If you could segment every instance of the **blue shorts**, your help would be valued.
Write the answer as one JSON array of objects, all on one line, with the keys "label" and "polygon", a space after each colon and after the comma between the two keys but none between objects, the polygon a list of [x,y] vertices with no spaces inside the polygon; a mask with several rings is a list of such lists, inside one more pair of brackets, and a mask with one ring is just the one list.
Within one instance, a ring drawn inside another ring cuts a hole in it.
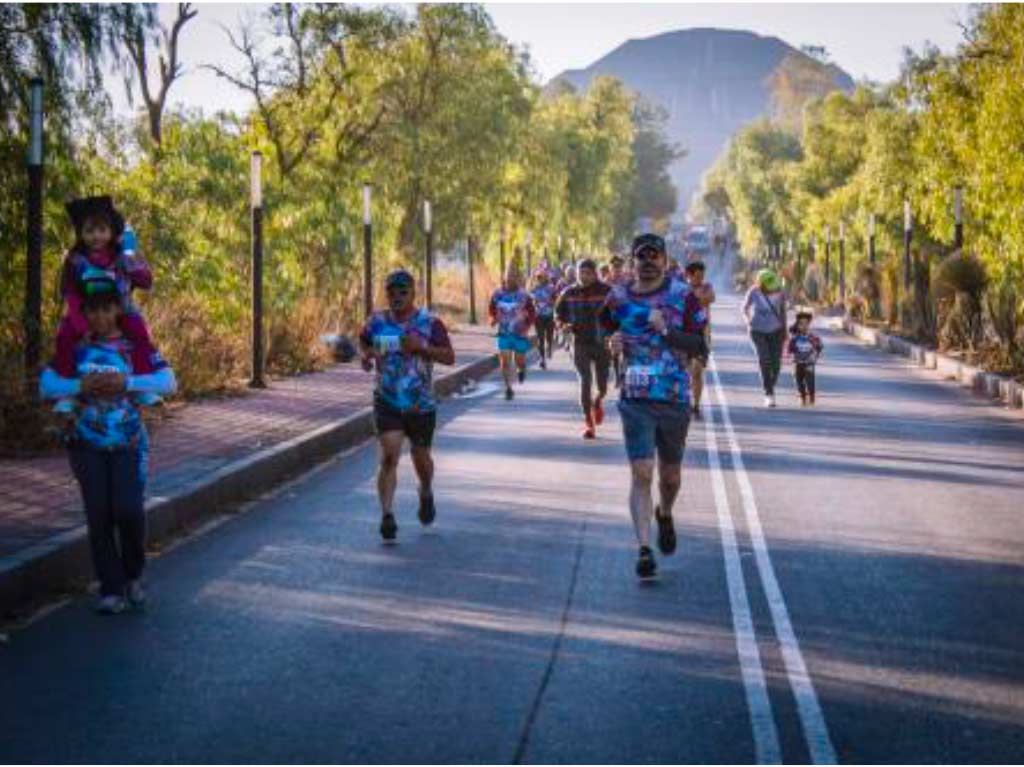
[{"label": "blue shorts", "polygon": [[499,352],[513,352],[517,354],[527,354],[530,350],[530,342],[528,338],[509,334],[499,334],[497,337],[497,346]]},{"label": "blue shorts", "polygon": [[686,404],[637,400],[620,400],[618,404],[628,458],[633,461],[654,459],[656,452],[660,463],[681,464],[691,414]]}]

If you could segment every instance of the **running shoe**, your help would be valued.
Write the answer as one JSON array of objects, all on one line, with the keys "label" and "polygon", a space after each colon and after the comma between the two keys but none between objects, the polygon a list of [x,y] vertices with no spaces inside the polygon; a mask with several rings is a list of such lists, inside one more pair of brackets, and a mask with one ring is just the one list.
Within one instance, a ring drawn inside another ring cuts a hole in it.
[{"label": "running shoe", "polygon": [[540,369],[545,370],[546,370],[547,367],[545,357],[542,356],[540,360],[539,365]]},{"label": "running shoe", "polygon": [[506,387],[505,395],[505,399],[508,400],[512,400],[514,397],[514,393],[511,387]]},{"label": "running shoe", "polygon": [[145,608],[147,601],[147,595],[139,579],[129,582],[127,590],[127,600],[129,605],[136,609],[141,609]]},{"label": "running shoe", "polygon": [[526,371],[524,367],[518,371],[518,380],[520,384],[524,383],[526,379]]},{"label": "running shoe", "polygon": [[815,394],[816,393],[812,392],[809,395],[809,399],[810,405],[814,406],[816,402],[815,398]]},{"label": "running shoe", "polygon": [[670,555],[675,552],[677,545],[677,539],[671,514],[664,517],[661,514],[660,506],[655,506],[655,516],[658,526],[658,545],[660,552],[666,555]]},{"label": "running shoe", "polygon": [[380,533],[384,542],[389,543],[394,542],[396,539],[398,528],[394,515],[389,513],[383,516],[380,526]]},{"label": "running shoe", "polygon": [[436,508],[433,493],[426,495],[421,495],[419,503],[418,517],[422,525],[427,526],[432,524],[436,516]]},{"label": "running shoe", "polygon": [[100,614],[109,615],[114,615],[122,613],[127,609],[127,603],[124,597],[115,594],[101,595],[96,604],[96,612]]},{"label": "running shoe", "polygon": [[636,566],[636,574],[643,580],[653,579],[657,573],[657,565],[651,549],[647,546],[640,546],[639,557]]},{"label": "running shoe", "polygon": [[692,417],[697,420],[702,419],[702,411],[700,405],[694,405],[692,408]]},{"label": "running shoe", "polygon": [[585,419],[585,428],[583,434],[583,439],[596,439],[596,432],[593,418],[589,414]]},{"label": "running shoe", "polygon": [[600,398],[596,399],[592,409],[593,418],[595,425],[601,425],[604,420],[604,412],[602,400]]},{"label": "running shoe", "polygon": [[801,392],[800,397],[801,406],[807,406],[808,402],[808,398],[807,394]]}]

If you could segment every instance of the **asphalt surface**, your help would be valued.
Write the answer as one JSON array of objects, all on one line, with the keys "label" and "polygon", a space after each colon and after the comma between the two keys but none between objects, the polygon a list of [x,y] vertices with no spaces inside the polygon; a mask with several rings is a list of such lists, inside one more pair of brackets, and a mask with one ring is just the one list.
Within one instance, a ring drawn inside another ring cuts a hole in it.
[{"label": "asphalt surface", "polygon": [[100,619],[85,596],[12,633],[0,651],[0,760],[7,762],[595,762],[600,763],[806,761],[1017,763],[1024,745],[1024,422],[948,384],[932,381],[893,358],[826,331],[817,407],[799,409],[790,371],[783,372],[779,409],[762,408],[752,350],[738,328],[736,297],[724,297],[714,312],[714,346],[720,397],[709,374],[707,417],[691,426],[676,524],[681,539],[677,555],[660,558],[660,580],[641,585],[633,574],[636,551],[626,505],[628,474],[615,406],[595,443],[581,441],[573,377],[563,352],[549,371],[534,370],[514,403],[492,393],[446,403],[436,442],[438,521],[426,530],[415,519],[415,485],[407,458],[400,467],[398,546],[383,547],[378,539],[373,445],[354,450],[151,561],[148,576],[153,601],[146,613]]}]

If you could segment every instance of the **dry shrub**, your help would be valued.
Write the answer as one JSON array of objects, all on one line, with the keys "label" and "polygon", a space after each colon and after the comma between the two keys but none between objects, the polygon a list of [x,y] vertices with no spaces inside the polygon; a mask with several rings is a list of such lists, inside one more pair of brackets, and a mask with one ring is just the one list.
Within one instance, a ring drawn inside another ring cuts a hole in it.
[{"label": "dry shrub", "polygon": [[329,326],[327,307],[323,299],[309,294],[299,300],[295,306],[286,312],[276,313],[269,318],[267,353],[267,371],[277,375],[293,375],[321,369],[330,361],[328,350],[320,337]]},{"label": "dry shrub", "polygon": [[154,340],[175,371],[181,396],[187,397],[239,387],[249,373],[250,351],[249,335],[244,328],[235,327],[228,331],[217,327],[203,299],[198,296],[186,294],[148,302],[145,311]]},{"label": "dry shrub", "polygon": [[858,266],[855,287],[856,293],[864,303],[864,315],[873,319],[878,319],[881,314],[882,282],[882,273],[877,267],[869,263],[863,263]]},{"label": "dry shrub", "polygon": [[806,268],[804,273],[803,288],[803,294],[806,300],[813,304],[817,304],[825,299],[825,290],[823,273],[820,266],[816,263],[811,263]]},{"label": "dry shrub", "polygon": [[956,250],[940,261],[936,269],[932,284],[937,306],[937,320],[939,341],[942,348],[974,350],[983,339],[982,299],[987,285],[987,277],[984,267],[978,259]]},{"label": "dry shrub", "polygon": [[[447,322],[452,323],[467,322],[469,315],[469,298],[468,275],[465,263],[445,265],[434,272],[433,303],[434,310]],[[474,283],[477,317],[479,323],[486,322],[488,304],[491,296],[499,284],[497,270],[491,270],[487,265],[478,263],[474,266]]]}]

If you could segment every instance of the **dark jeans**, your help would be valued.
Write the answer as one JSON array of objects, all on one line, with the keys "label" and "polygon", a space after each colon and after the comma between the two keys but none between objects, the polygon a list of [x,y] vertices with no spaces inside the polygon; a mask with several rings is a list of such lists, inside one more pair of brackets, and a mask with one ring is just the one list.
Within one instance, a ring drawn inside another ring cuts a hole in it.
[{"label": "dark jeans", "polygon": [[801,364],[797,363],[795,367],[795,378],[799,394],[802,396],[806,395],[815,396],[815,365]]},{"label": "dark jeans", "polygon": [[538,347],[539,353],[542,359],[552,357],[554,349],[554,319],[550,317],[540,317],[538,316],[536,320],[536,331],[538,342]]},{"label": "dark jeans", "polygon": [[138,449],[109,451],[98,450],[85,446],[74,446],[69,451],[70,465],[80,487],[87,520],[89,540],[95,573],[100,583],[100,595],[123,595],[127,582],[140,578],[145,562],[145,544],[144,479]]},{"label": "dark jeans", "polygon": [[596,376],[597,393],[598,397],[603,399],[607,392],[610,358],[609,352],[602,343],[587,344],[575,343],[573,347],[573,360],[578,374],[580,386],[580,404],[586,416],[590,413],[592,405],[592,387]]},{"label": "dark jeans", "polygon": [[766,395],[773,395],[780,372],[783,348],[783,329],[773,333],[764,333],[756,331],[751,331],[751,337],[757,353],[763,387]]}]

